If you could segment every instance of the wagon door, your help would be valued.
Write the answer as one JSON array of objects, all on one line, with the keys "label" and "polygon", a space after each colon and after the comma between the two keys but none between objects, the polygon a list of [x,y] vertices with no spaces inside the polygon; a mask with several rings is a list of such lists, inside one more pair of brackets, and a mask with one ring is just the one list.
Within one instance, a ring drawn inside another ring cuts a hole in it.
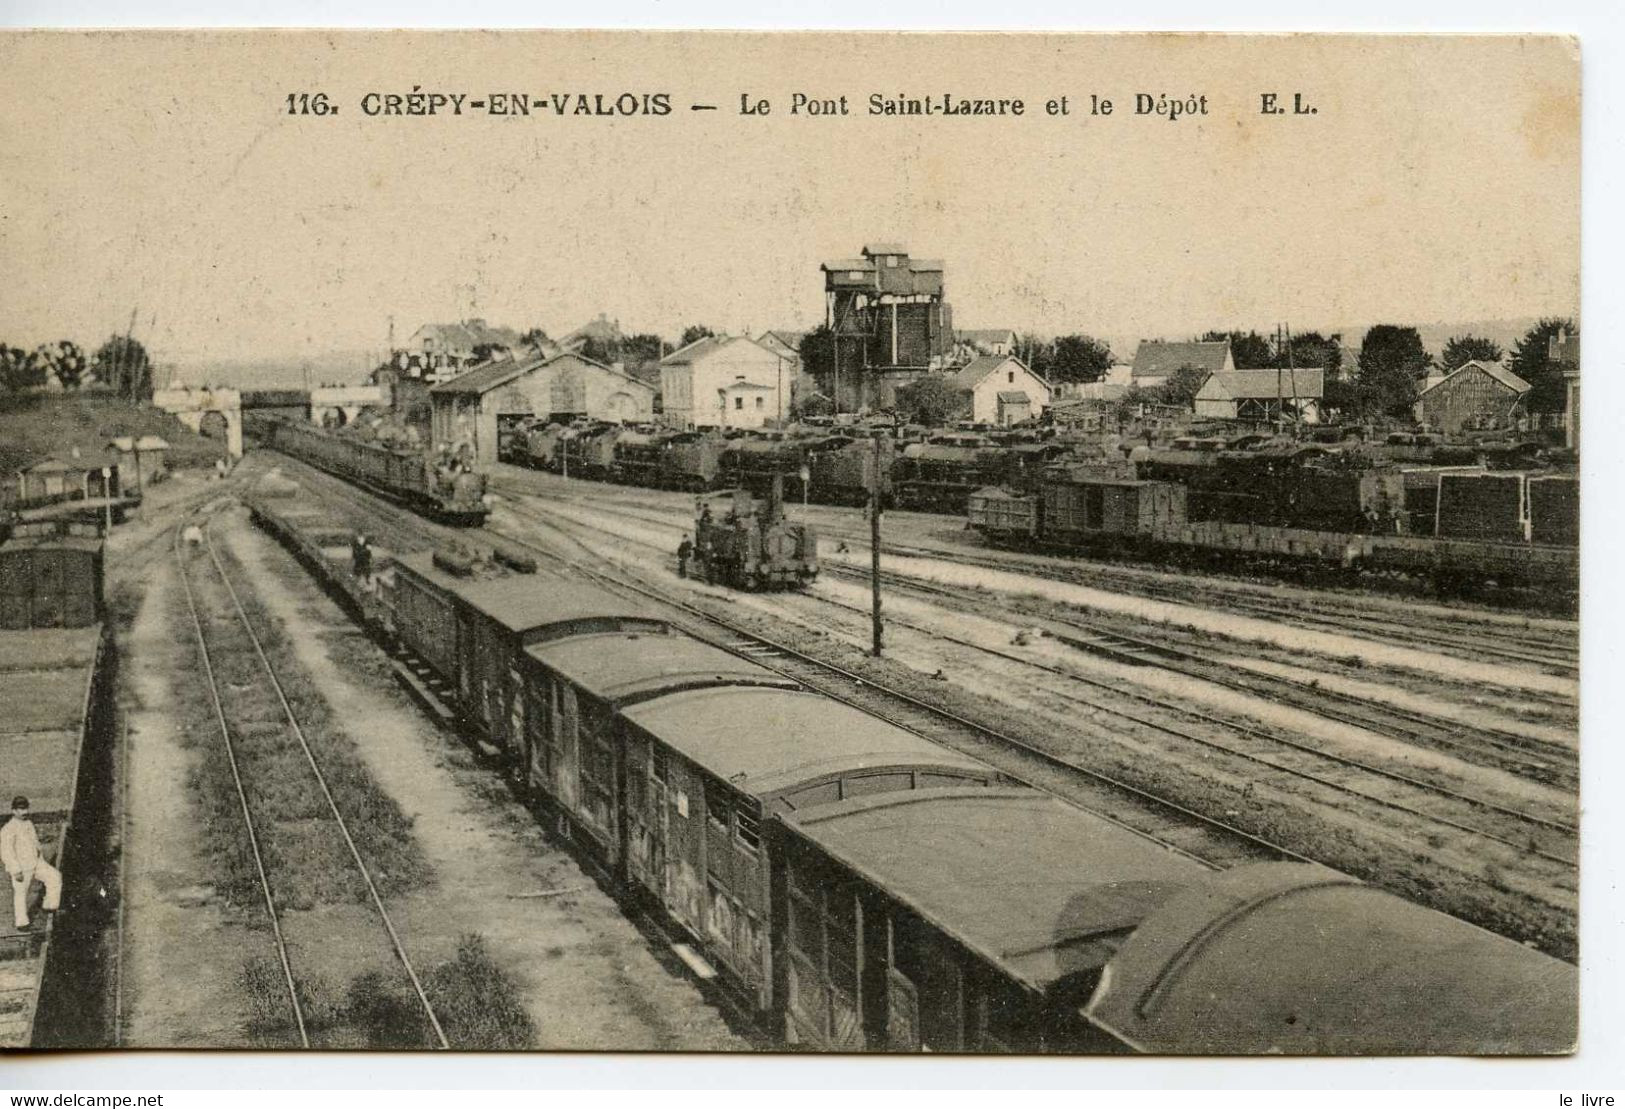
[{"label": "wagon door", "polygon": [[628,762],[627,769],[628,870],[633,879],[665,901],[667,893],[666,859],[669,830],[669,771],[665,750],[657,745],[629,735],[627,749]]}]

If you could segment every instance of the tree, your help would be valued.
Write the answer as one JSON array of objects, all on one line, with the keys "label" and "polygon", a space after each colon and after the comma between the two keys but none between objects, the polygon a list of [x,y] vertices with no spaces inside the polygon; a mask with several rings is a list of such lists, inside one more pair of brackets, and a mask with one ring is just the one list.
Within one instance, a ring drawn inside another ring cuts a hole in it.
[{"label": "tree", "polygon": [[804,371],[813,376],[820,384],[820,388],[829,388],[828,382],[835,369],[833,331],[826,325],[821,325],[803,336],[798,349]]},{"label": "tree", "polygon": [[527,345],[539,346],[550,341],[549,337],[544,329],[540,327],[532,327],[521,334],[521,342]]},{"label": "tree", "polygon": [[621,360],[620,350],[622,345],[618,339],[601,339],[595,336],[587,336],[581,344],[577,352],[583,357],[607,365]]},{"label": "tree", "polygon": [[1154,403],[1181,408],[1193,408],[1196,394],[1209,376],[1209,372],[1201,367],[1186,365],[1178,369],[1151,393]]},{"label": "tree", "polygon": [[1363,338],[1358,359],[1360,387],[1370,409],[1375,409],[1391,416],[1409,415],[1417,395],[1416,379],[1424,374],[1430,361],[1415,327],[1380,324],[1369,329]]},{"label": "tree", "polygon": [[1578,338],[1579,330],[1573,319],[1558,317],[1542,318],[1513,348],[1511,364],[1512,371],[1532,386],[1526,397],[1526,406],[1530,412],[1558,412],[1564,409],[1566,392],[1563,372],[1565,368],[1575,368],[1571,364],[1551,361],[1549,341],[1561,331]]},{"label": "tree", "polygon": [[715,332],[707,326],[700,324],[687,326],[682,334],[679,347],[684,347],[702,338],[713,336]]},{"label": "tree", "polygon": [[70,340],[62,340],[56,343],[42,345],[28,355],[28,376],[34,385],[43,385],[54,379],[63,390],[77,389],[83,382],[88,367],[84,352]]},{"label": "tree", "polygon": [[908,422],[932,426],[942,425],[963,413],[966,407],[964,394],[955,387],[951,375],[931,374],[923,377],[897,390],[897,413]]},{"label": "tree", "polygon": [[114,334],[99,348],[93,359],[97,378],[121,397],[131,401],[146,401],[151,399],[153,392],[152,366],[148,352],[138,340]]},{"label": "tree", "polygon": [[1045,339],[1033,332],[1019,334],[1013,353],[1018,357],[1035,373],[1046,378],[1050,377],[1054,367],[1055,343]]},{"label": "tree", "polygon": [[1087,383],[1097,381],[1104,377],[1112,365],[1113,355],[1107,343],[1084,334],[1069,334],[1054,339],[1052,357],[1044,375],[1054,382],[1074,382]]},{"label": "tree", "polygon": [[43,378],[34,379],[39,370],[25,350],[0,343],[0,383],[8,393],[20,393],[43,382]]},{"label": "tree", "polygon": [[640,333],[624,338],[620,345],[620,360],[629,365],[639,365],[649,362],[658,362],[665,354],[665,342],[660,335],[649,333]]},{"label": "tree", "polygon": [[1312,331],[1292,336],[1289,344],[1284,344],[1270,365],[1274,366],[1298,368],[1320,368],[1325,370],[1327,379],[1339,377],[1342,362],[1341,335],[1324,336]]},{"label": "tree", "polygon": [[1503,356],[1502,348],[1491,339],[1470,335],[1449,338],[1445,346],[1438,364],[1447,372],[1452,371],[1471,361],[1494,363],[1499,362]]},{"label": "tree", "polygon": [[834,405],[830,398],[820,393],[811,393],[797,399],[792,407],[792,417],[799,418],[831,415],[834,410]]},{"label": "tree", "polygon": [[1236,369],[1268,368],[1273,366],[1274,353],[1268,340],[1255,331],[1207,331],[1199,341],[1210,342],[1229,341],[1232,357]]}]

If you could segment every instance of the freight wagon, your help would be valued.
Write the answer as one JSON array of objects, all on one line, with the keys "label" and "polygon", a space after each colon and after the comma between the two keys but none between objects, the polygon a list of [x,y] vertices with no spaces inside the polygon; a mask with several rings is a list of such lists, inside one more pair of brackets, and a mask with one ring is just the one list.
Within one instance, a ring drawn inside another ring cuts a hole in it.
[{"label": "freight wagon", "polygon": [[[0,543],[0,702],[6,709],[0,728],[0,757],[7,803],[15,795],[27,796],[43,856],[63,873],[63,908],[69,915],[90,910],[80,892],[94,882],[92,848],[83,840],[87,810],[99,806],[97,780],[106,780],[106,742],[112,710],[112,642],[105,634],[101,544],[92,540],[40,537]],[[76,955],[63,950],[63,943],[94,941],[82,928],[68,936],[55,915],[40,913],[42,888],[36,883],[30,892],[32,931],[15,929],[8,880],[0,922],[0,1050],[45,1046],[36,1036],[59,1014],[69,1016],[85,1003],[78,983],[57,964]]]},{"label": "freight wagon", "polygon": [[486,475],[453,460],[437,461],[424,452],[399,451],[377,444],[337,434],[297,421],[268,418],[261,422],[266,446],[327,471],[436,520],[460,526],[480,526],[490,511],[485,503]]},{"label": "freight wagon", "polygon": [[808,452],[806,464],[809,472],[810,498],[824,504],[864,505],[878,482],[883,506],[891,504],[893,484],[892,475],[897,456],[896,443],[890,435],[882,435],[877,438],[850,438],[835,436],[822,442]]},{"label": "freight wagon", "polygon": [[[1155,555],[1222,567],[1319,567],[1353,573],[1394,573],[1432,580],[1442,588],[1463,589],[1485,581],[1534,589],[1560,597],[1570,596],[1578,583],[1578,558],[1576,549],[1514,541],[1420,537],[1188,518],[1186,487],[1172,483],[1077,477],[1063,468],[1051,472],[1035,495],[994,488],[979,490],[967,501],[967,524],[997,544],[1046,546],[1062,549]],[[1520,475],[1486,475],[1506,480]]]},{"label": "freight wagon", "polygon": [[[497,627],[501,650],[460,649],[469,677],[447,683],[446,694],[483,735],[505,727],[500,756],[542,818],[623,891],[654,907],[760,1021],[797,1045],[853,1050],[1234,1052],[1238,1053],[1459,1051],[1556,1052],[1572,1046],[1578,980],[1574,967],[1318,867],[1270,863],[1215,874],[1183,854],[1004,778],[988,766],[795,684],[759,662],[691,638],[576,581],[494,570],[430,582],[444,597],[450,620],[402,620],[398,635],[414,652],[471,626]],[[316,564],[336,578],[347,572],[331,561]],[[489,689],[515,691],[493,705]]]}]

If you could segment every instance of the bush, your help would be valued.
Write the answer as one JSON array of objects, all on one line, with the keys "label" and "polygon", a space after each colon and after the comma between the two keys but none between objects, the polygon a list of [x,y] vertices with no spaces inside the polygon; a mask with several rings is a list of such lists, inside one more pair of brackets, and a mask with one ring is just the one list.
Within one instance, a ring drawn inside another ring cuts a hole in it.
[{"label": "bush", "polygon": [[490,956],[484,937],[469,932],[461,937],[456,957],[433,970],[424,986],[451,1046],[461,1050],[524,1050],[534,1045],[536,1029],[511,980]]}]

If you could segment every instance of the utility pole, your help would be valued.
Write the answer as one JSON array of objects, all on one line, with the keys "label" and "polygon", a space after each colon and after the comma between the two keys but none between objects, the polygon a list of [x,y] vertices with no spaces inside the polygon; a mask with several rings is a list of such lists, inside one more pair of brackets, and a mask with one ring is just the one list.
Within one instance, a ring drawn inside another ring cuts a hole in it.
[{"label": "utility pole", "polygon": [[880,568],[882,496],[881,475],[882,448],[881,437],[877,432],[873,437],[874,461],[870,478],[871,567],[872,617],[872,654],[877,658],[882,656],[883,647],[881,605],[881,585]]},{"label": "utility pole", "polygon": [[103,479],[103,490],[105,505],[105,517],[104,536],[110,537],[113,525],[112,512],[111,478],[112,467],[104,466],[101,471]]}]

